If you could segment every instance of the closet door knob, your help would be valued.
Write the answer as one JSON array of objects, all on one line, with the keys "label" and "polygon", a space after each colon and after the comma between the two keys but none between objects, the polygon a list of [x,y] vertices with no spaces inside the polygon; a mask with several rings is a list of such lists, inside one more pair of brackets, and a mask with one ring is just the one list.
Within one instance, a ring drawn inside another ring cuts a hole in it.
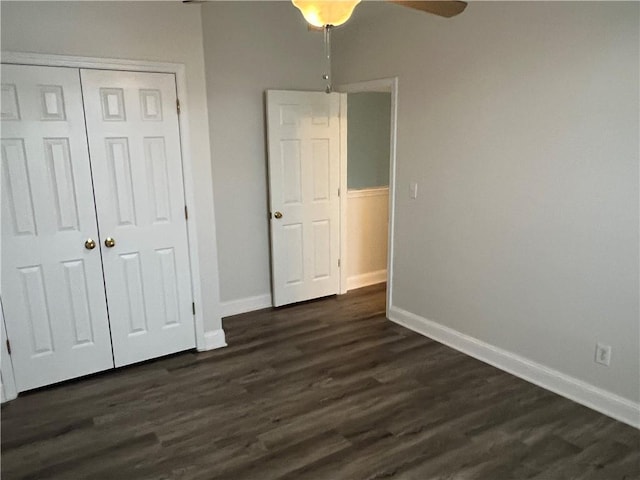
[{"label": "closet door knob", "polygon": [[86,249],[91,250],[95,248],[96,244],[94,240],[90,238],[85,241],[84,245]]},{"label": "closet door knob", "polygon": [[107,237],[104,242],[106,247],[111,248],[115,246],[115,240],[111,237]]},{"label": "closet door knob", "polygon": [[277,211],[274,213],[274,217],[277,219],[279,219],[283,217],[283,214],[281,212]]}]

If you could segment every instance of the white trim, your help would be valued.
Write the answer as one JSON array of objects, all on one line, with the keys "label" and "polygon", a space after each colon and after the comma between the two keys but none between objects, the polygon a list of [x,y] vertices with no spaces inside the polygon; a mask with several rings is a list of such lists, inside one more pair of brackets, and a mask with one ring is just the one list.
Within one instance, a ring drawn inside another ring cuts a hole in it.
[{"label": "white trim", "polygon": [[624,398],[553,369],[539,364],[521,356],[494,346],[450,328],[393,306],[389,309],[388,318],[394,322],[498,368],[590,408],[636,428],[640,428],[640,404]]},{"label": "white trim", "polygon": [[396,170],[397,120],[398,98],[398,78],[396,77],[391,80],[391,128],[390,151],[389,199],[388,209],[389,213],[388,253],[387,257],[387,295],[386,304],[387,316],[392,305],[393,285],[394,236],[395,230],[395,202],[396,180]]},{"label": "white trim", "polygon": [[126,59],[74,56],[20,52],[2,51],[0,54],[1,63],[12,64],[49,66],[113,70],[133,70],[141,72],[172,73],[176,73],[180,70],[184,71],[184,64]]},{"label": "white trim", "polygon": [[339,294],[345,294],[348,290],[347,266],[348,258],[348,252],[347,229],[348,224],[347,217],[347,194],[348,190],[347,177],[347,157],[348,145],[347,141],[348,137],[348,105],[346,93],[341,93],[340,96],[340,188],[341,195],[340,196],[340,277]]},{"label": "white trim", "polygon": [[378,79],[351,83],[338,86],[336,90],[346,93],[377,92],[388,92],[393,93],[394,88],[392,83],[397,83],[397,77],[392,77],[388,78]]},{"label": "white trim", "polygon": [[387,280],[387,269],[375,271],[356,275],[348,277],[348,285],[347,283],[348,290],[351,290],[368,286],[383,283]]},{"label": "white trim", "polygon": [[3,403],[17,398],[18,393],[15,381],[14,372],[11,357],[7,348],[7,339],[1,301],[0,298],[0,320],[1,340],[2,344],[0,347],[1,351],[1,355],[0,359],[1,363],[0,373],[1,379],[1,402]]},{"label": "white trim", "polygon": [[262,309],[271,307],[273,306],[271,294],[263,294],[265,295],[260,295],[221,303],[221,313],[223,318],[244,313],[246,313]]},{"label": "white trim", "polygon": [[[133,70],[142,72],[175,73],[177,94],[181,105],[181,112],[178,117],[180,141],[182,150],[183,175],[185,202],[189,212],[189,218],[187,225],[193,301],[195,302],[195,314],[194,318],[196,347],[200,351],[208,350],[205,334],[199,266],[196,220],[196,212],[191,152],[190,151],[190,133],[188,117],[187,82],[184,64],[121,59],[12,52],[0,52],[2,63],[32,65],[117,70]],[[216,296],[214,304],[219,306],[218,292],[219,283],[217,261],[217,247],[215,243],[208,247],[213,250],[214,265],[213,272],[214,289],[208,294]],[[217,321],[221,319],[219,309],[214,316]],[[213,232],[215,239],[215,225],[210,225]]]},{"label": "white trim", "polygon": [[205,348],[202,350],[209,350],[221,348],[227,346],[224,329],[223,328],[211,331],[207,331],[204,336],[205,338]]},{"label": "white trim", "polygon": [[389,195],[389,189],[388,185],[383,187],[377,187],[362,189],[356,189],[348,190],[348,199],[369,197],[384,196]]},{"label": "white trim", "polygon": [[[393,295],[393,267],[394,253],[395,210],[396,170],[397,120],[398,98],[398,77],[380,79],[346,84],[337,87],[338,91],[346,93],[367,92],[391,92],[390,152],[389,179],[389,217],[387,263],[387,283],[386,294],[387,316],[389,316]],[[346,145],[347,133],[345,124],[344,131],[345,150],[343,160],[344,166],[341,170],[341,183],[346,189],[347,181],[347,162]],[[341,268],[346,269],[344,262],[347,242],[346,237],[346,227],[340,230],[342,237],[341,242],[343,263]],[[341,224],[346,225],[346,207],[341,212]]]}]

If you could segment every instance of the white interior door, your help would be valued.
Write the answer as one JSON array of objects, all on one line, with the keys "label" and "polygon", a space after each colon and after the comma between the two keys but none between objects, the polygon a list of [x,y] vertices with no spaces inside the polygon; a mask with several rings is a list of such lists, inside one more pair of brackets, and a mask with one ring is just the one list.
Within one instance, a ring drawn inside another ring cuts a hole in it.
[{"label": "white interior door", "polygon": [[29,66],[2,65],[2,100],[1,107],[2,129],[2,246],[1,289],[8,337],[11,343],[13,364],[18,392],[114,367],[113,362],[99,248],[84,248],[89,239],[99,242],[85,129],[79,73],[78,69]]},{"label": "white interior door", "polygon": [[338,293],[339,285],[340,211],[339,189],[340,173],[340,93],[286,91],[267,91],[268,158],[271,221],[272,285],[274,306],[279,306]]},{"label": "white interior door", "polygon": [[115,365],[120,366],[195,347],[195,332],[193,314],[180,146],[177,115],[175,78],[174,74],[122,72],[82,69],[81,74],[99,225]]}]

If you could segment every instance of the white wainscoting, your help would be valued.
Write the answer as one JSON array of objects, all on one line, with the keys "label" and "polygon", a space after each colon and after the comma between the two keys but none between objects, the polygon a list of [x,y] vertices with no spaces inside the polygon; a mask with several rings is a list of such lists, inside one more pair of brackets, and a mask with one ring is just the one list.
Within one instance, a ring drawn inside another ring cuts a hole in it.
[{"label": "white wainscoting", "polygon": [[388,318],[396,323],[500,369],[567,398],[636,428],[640,428],[640,404],[599,388],[563,373],[532,361],[519,355],[497,347],[430,320],[394,306],[390,306]]},{"label": "white wainscoting", "polygon": [[349,190],[347,196],[347,251],[344,258],[347,270],[347,286],[348,290],[385,282],[387,278],[387,253],[388,231],[388,209],[389,187],[377,187],[360,190]]},{"label": "white wainscoting", "polygon": [[387,278],[387,269],[383,269],[377,271],[365,273],[359,275],[349,276],[347,280],[347,286],[348,290],[351,290],[367,286],[381,283],[386,282]]}]

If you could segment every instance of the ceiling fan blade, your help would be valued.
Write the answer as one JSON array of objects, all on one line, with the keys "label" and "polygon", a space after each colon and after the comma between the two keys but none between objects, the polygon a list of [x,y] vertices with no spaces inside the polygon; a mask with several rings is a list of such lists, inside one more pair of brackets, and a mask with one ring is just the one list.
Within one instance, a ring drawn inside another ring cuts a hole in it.
[{"label": "ceiling fan blade", "polygon": [[415,1],[407,0],[385,0],[388,2],[419,10],[429,13],[448,18],[455,16],[461,13],[465,10],[467,3],[463,1],[427,1],[413,0]]}]

